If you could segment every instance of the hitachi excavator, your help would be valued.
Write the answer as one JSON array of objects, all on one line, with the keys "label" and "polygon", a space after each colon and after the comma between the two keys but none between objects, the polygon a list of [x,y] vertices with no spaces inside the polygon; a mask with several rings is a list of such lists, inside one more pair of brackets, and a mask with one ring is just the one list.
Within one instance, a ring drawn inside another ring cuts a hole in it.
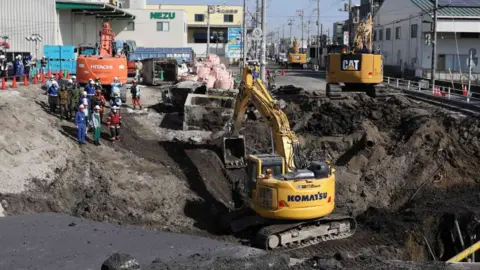
[{"label": "hitachi excavator", "polygon": [[355,47],[349,51],[347,47],[340,52],[333,52],[328,54],[326,96],[332,99],[341,98],[342,91],[348,92],[361,91],[372,97],[379,97],[374,86],[383,82],[383,59],[381,54],[374,54],[372,40],[372,21],[370,17],[367,20],[359,23],[356,28],[356,33],[354,41]]},{"label": "hitachi excavator", "polygon": [[[290,127],[288,119],[280,107],[278,101],[273,98],[260,79],[253,79],[251,69],[246,68],[243,77],[236,100],[234,115],[230,125],[229,130],[223,138],[223,157],[226,168],[230,170],[242,170],[246,168],[246,177],[239,182],[240,192],[246,205],[242,208],[225,215],[223,222],[228,222],[230,231],[236,233],[251,227],[259,228],[256,235],[257,243],[261,248],[270,249],[293,249],[310,245],[329,240],[345,238],[354,234],[356,227],[356,222],[353,217],[336,215],[331,214],[335,207],[335,170],[328,162],[316,161],[307,164],[299,154],[300,147],[298,139]],[[244,137],[239,132],[246,109],[251,102],[261,113],[272,131],[271,137],[273,141],[273,153],[256,154],[246,157]]]}]

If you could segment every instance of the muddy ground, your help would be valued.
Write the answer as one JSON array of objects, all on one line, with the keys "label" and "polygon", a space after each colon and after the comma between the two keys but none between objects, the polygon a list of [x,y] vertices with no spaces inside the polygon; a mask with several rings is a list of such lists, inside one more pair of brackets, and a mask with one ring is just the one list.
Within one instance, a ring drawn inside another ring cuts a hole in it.
[{"label": "muddy ground", "polygon": [[[423,261],[432,259],[426,243],[430,245],[436,258],[444,260],[462,249],[457,243],[449,243],[448,236],[453,227],[452,213],[458,217],[466,244],[470,243],[469,236],[476,233],[476,215],[479,209],[477,164],[480,156],[478,140],[480,133],[478,120],[445,111],[397,95],[380,103],[361,94],[351,94],[347,100],[332,101],[310,96],[278,96],[287,102],[285,111],[303,146],[302,153],[308,160],[330,159],[335,164],[337,171],[337,211],[354,215],[359,221],[359,234],[340,243],[325,244],[291,253],[295,257],[303,258],[337,253],[337,246],[350,250],[352,258],[360,255],[381,260],[412,260]],[[0,124],[9,127],[9,133],[0,137],[0,144],[11,147],[0,152],[2,156],[0,201],[5,214],[10,215],[33,212],[58,212],[100,221],[122,224],[131,224],[154,229],[192,234],[236,242],[245,240],[221,234],[216,216],[232,205],[230,189],[215,146],[211,139],[220,135],[202,131],[180,131],[181,115],[160,113],[153,109],[135,113],[127,107],[122,108],[121,140],[114,143],[104,140],[100,148],[90,144],[80,147],[75,141],[75,125],[46,112],[45,96],[42,90],[30,85],[15,92],[0,92],[0,121],[9,121]],[[246,136],[248,153],[270,151],[269,130],[261,120],[246,120],[242,133]],[[144,88],[145,107],[157,105],[160,100],[160,90]],[[383,240],[355,247],[360,239],[372,239],[377,237]],[[108,130],[104,128],[102,137],[108,139]],[[308,262],[308,266],[314,266],[316,258]],[[17,150],[8,150],[14,146]]]}]

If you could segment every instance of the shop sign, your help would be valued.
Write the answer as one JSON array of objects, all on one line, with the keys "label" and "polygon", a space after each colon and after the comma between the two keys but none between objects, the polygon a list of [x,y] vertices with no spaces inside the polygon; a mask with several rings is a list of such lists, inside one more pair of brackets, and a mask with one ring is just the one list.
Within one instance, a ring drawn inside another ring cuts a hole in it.
[{"label": "shop sign", "polygon": [[156,19],[171,20],[175,19],[176,16],[175,12],[151,12],[150,15],[150,19]]},{"label": "shop sign", "polygon": [[230,9],[217,9],[217,13],[226,14],[237,14],[238,12],[238,10]]}]

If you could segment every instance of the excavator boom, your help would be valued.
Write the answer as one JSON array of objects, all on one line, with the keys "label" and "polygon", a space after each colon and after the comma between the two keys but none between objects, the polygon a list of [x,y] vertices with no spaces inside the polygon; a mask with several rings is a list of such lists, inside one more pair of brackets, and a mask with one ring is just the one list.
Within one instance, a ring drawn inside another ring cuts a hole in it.
[{"label": "excavator boom", "polygon": [[230,131],[230,136],[224,137],[223,146],[224,160],[226,168],[239,168],[245,165],[243,158],[246,155],[244,137],[238,134],[242,124],[247,107],[250,102],[258,109],[271,128],[272,137],[274,144],[274,149],[277,154],[285,158],[288,172],[294,170],[298,164],[297,152],[299,147],[299,143],[298,139],[293,131],[291,131],[289,121],[285,114],[281,109],[277,100],[273,98],[263,84],[259,78],[254,80],[250,71],[245,68],[243,76],[243,84],[237,96],[233,120],[233,125]]}]

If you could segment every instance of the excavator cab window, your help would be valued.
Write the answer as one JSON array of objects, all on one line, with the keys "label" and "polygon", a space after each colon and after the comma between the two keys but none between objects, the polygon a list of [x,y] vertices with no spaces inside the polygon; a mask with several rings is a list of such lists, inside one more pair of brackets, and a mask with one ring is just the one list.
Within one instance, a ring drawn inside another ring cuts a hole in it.
[{"label": "excavator cab window", "polygon": [[258,163],[254,160],[248,160],[247,167],[247,173],[248,177],[247,182],[245,186],[248,197],[252,198],[252,193],[256,186],[257,179],[259,175],[258,168]]}]

